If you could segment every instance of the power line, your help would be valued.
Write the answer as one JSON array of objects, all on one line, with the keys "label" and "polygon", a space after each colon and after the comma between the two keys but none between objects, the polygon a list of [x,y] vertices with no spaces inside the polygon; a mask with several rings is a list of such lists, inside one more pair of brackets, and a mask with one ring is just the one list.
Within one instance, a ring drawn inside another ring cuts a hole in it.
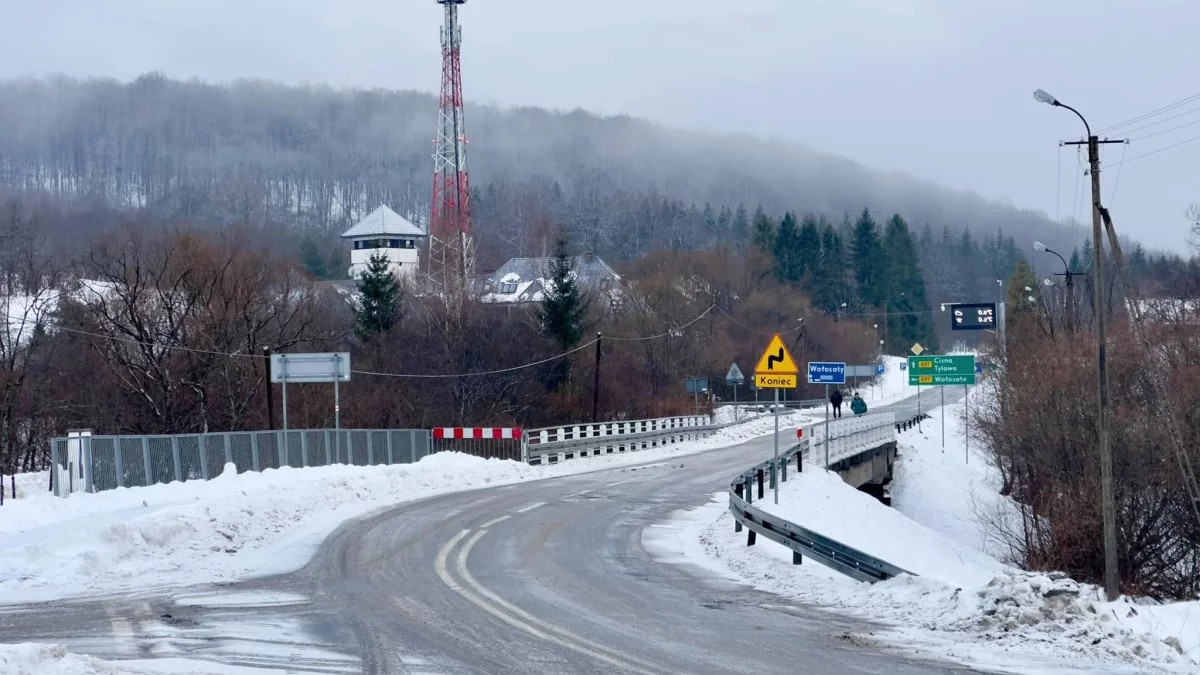
[{"label": "power line", "polygon": [[1117,166],[1166,151],[1195,141],[1200,140],[1200,136],[1195,136],[1158,149],[1128,158],[1113,166]]},{"label": "power line", "polygon": [[[54,325],[55,330],[117,342],[153,347],[168,350],[218,356],[257,359],[267,358],[257,354],[237,352],[224,352],[200,349],[141,340],[125,337],[101,334],[59,325]],[[7,320],[40,325],[46,323],[41,321],[33,321],[26,317],[16,317],[5,314]]]},{"label": "power line", "polygon": [[1117,192],[1125,159],[1129,144],[1125,143],[1122,150],[1122,158],[1113,166],[1116,166],[1118,170],[1114,182],[1112,193],[1111,193],[1108,206],[1111,208]]},{"label": "power line", "polygon": [[1196,124],[1200,124],[1200,119],[1197,119],[1190,122],[1179,125],[1148,134],[1138,137],[1130,139],[1132,141],[1142,140],[1192,126]]},{"label": "power line", "polygon": [[1195,113],[1200,112],[1200,107],[1196,107],[1174,115],[1131,129],[1123,130],[1122,133],[1127,135],[1151,128],[1170,121]]},{"label": "power line", "polygon": [[1146,120],[1160,114],[1187,104],[1200,99],[1200,93],[1197,93],[1162,107],[1097,131],[1095,135],[1103,135],[1111,132],[1117,129]]},{"label": "power line", "polygon": [[672,328],[665,332],[657,335],[633,338],[611,337],[606,336],[601,339],[608,340],[630,342],[651,340],[669,336],[691,326],[702,319],[714,309],[717,305],[713,304],[701,314],[684,325]]},{"label": "power line", "polygon": [[[723,309],[718,307],[717,309],[737,326],[743,329],[756,334],[768,337],[773,337],[776,333],[770,333],[758,330],[745,325],[739,321]],[[781,336],[797,332],[805,327],[803,326],[797,326],[797,327],[777,333]]]},{"label": "power line", "polygon": [[594,339],[566,352],[534,362],[502,369],[453,374],[411,374],[387,373],[352,370],[353,374],[411,379],[448,379],[503,374],[541,365],[560,359],[592,346],[603,338],[594,338]]}]

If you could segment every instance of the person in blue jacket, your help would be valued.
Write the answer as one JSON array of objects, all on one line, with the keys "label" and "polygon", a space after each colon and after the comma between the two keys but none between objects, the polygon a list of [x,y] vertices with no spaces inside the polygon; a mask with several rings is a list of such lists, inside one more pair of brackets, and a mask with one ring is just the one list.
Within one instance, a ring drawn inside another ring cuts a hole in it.
[{"label": "person in blue jacket", "polygon": [[857,416],[865,414],[867,410],[867,405],[859,392],[855,392],[851,404],[851,411]]}]

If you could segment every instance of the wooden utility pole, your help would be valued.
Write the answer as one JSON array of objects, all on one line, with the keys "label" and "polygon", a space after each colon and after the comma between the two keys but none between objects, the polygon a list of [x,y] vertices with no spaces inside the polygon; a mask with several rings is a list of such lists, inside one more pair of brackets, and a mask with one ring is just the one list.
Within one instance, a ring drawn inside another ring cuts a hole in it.
[{"label": "wooden utility pole", "polygon": [[1104,290],[1103,262],[1104,240],[1101,211],[1099,144],[1104,143],[1125,143],[1125,140],[1101,140],[1090,132],[1090,126],[1078,111],[1053,99],[1052,105],[1063,107],[1073,112],[1084,122],[1088,135],[1086,141],[1067,142],[1063,145],[1076,145],[1087,144],[1091,184],[1093,233],[1093,299],[1097,346],[1097,379],[1098,395],[1097,426],[1101,473],[1102,516],[1105,562],[1105,586],[1107,599],[1112,602],[1119,597],[1119,576],[1111,438],[1109,423],[1109,403],[1106,336],[1107,306]]},{"label": "wooden utility pole", "polygon": [[272,353],[270,347],[264,345],[262,349],[264,357],[264,366],[268,425],[267,430],[275,430],[273,396],[273,385],[271,381],[271,359]]},{"label": "wooden utility pole", "polygon": [[600,385],[601,346],[602,342],[602,334],[597,331],[596,338],[595,366],[593,396],[592,405],[592,419],[593,423],[598,422],[598,408]]}]

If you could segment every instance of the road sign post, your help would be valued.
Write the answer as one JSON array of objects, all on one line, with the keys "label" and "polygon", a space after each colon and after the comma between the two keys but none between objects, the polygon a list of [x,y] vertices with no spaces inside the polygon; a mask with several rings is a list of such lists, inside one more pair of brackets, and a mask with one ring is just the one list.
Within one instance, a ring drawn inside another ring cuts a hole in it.
[{"label": "road sign post", "polygon": [[731,365],[726,377],[726,381],[727,385],[732,385],[734,391],[735,423],[738,419],[738,405],[737,386],[744,384],[745,379],[743,374],[736,362]]},{"label": "road sign post", "polygon": [[[756,393],[758,388],[770,388],[775,390],[773,412],[775,429],[774,438],[774,455],[773,466],[778,468],[779,452],[779,389],[795,389],[798,383],[798,367],[779,334],[775,334],[757,362],[755,369],[755,381]],[[779,482],[777,479],[774,483],[774,502],[778,504]]]},{"label": "road sign post", "polygon": [[339,383],[351,380],[351,368],[350,355],[347,351],[333,353],[305,353],[295,354],[275,353],[271,354],[271,382],[281,382],[283,414],[283,431],[288,431],[287,383],[334,383],[335,424],[340,428],[340,393],[338,387]]},{"label": "road sign post", "polygon": [[807,366],[808,370],[808,383],[813,384],[825,384],[825,410],[826,414],[824,443],[825,447],[825,468],[828,468],[829,461],[829,427],[830,419],[829,384],[836,384],[844,385],[846,381],[846,364],[842,362],[809,362]]}]

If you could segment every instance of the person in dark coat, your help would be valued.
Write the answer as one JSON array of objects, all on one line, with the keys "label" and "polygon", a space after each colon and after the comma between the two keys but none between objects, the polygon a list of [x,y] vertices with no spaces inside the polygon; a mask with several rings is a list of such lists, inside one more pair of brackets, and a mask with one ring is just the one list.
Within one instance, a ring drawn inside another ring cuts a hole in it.
[{"label": "person in dark coat", "polygon": [[830,396],[830,400],[833,410],[833,418],[841,418],[841,405],[843,401],[843,396],[839,389],[834,389]]}]

